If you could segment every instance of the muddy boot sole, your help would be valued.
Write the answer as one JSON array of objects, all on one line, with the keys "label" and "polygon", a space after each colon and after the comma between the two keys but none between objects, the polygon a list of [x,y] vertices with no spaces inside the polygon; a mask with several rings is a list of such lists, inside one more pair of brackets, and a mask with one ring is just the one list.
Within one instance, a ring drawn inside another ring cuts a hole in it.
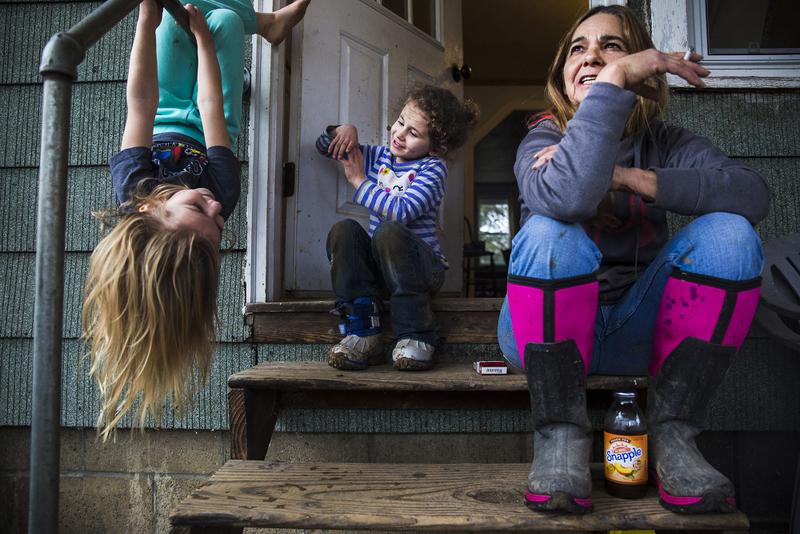
[{"label": "muddy boot sole", "polygon": [[529,491],[526,500],[526,504],[531,510],[559,513],[579,515],[593,512],[593,504],[590,499],[578,499],[564,492],[555,492],[544,500],[531,500],[532,495]]}]

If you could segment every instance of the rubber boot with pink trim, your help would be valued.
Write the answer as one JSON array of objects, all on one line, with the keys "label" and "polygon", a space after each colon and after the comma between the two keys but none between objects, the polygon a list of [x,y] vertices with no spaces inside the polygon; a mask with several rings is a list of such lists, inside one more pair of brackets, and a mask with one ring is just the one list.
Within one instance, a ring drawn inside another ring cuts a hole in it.
[{"label": "rubber boot with pink trim", "polygon": [[650,478],[658,484],[661,506],[670,511],[687,514],[721,512],[736,512],[734,485],[706,461],[696,447],[695,438],[702,428],[710,403],[730,366],[747,333],[757,306],[760,292],[760,278],[744,281],[731,281],[677,270],[666,284],[656,322],[650,367],[647,412]]},{"label": "rubber boot with pink trim", "polygon": [[544,280],[510,275],[508,279],[508,299],[514,333],[526,376],[530,396],[534,439],[534,456],[527,482],[527,505],[533,509],[583,514],[593,511],[591,495],[592,486],[589,465],[592,441],[592,426],[587,416],[586,399],[586,373],[591,358],[597,305],[598,285],[594,275],[552,280]]}]

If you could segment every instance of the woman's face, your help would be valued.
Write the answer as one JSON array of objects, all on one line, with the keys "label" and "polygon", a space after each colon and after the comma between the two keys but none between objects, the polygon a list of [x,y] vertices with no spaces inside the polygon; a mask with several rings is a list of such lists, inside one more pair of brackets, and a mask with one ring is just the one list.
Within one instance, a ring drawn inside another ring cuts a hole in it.
[{"label": "woman's face", "polygon": [[628,54],[628,46],[623,37],[622,21],[617,16],[605,13],[601,13],[591,17],[580,24],[573,34],[568,48],[567,57],[563,72],[564,80],[564,94],[576,107],[583,101],[599,73],[607,64]]}]

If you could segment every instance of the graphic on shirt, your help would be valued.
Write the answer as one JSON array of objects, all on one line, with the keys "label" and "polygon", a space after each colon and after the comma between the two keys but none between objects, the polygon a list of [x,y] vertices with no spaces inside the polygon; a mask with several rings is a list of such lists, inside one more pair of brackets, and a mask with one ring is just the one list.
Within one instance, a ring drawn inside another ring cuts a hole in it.
[{"label": "graphic on shirt", "polygon": [[385,165],[382,165],[378,173],[377,185],[387,193],[396,196],[402,196],[416,177],[415,171],[410,171],[406,173],[397,174],[391,169]]},{"label": "graphic on shirt", "polygon": [[208,163],[206,154],[182,143],[165,143],[152,145],[152,161],[158,168],[158,178],[163,179],[167,179],[174,176],[184,174],[189,174],[195,176],[200,176],[204,171]]}]

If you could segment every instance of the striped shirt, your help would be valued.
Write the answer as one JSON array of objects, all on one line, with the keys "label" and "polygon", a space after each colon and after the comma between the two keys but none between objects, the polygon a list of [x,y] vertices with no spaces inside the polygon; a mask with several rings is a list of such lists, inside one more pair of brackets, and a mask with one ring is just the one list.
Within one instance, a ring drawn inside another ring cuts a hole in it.
[{"label": "striped shirt", "polygon": [[[402,223],[430,246],[441,259],[445,266],[450,267],[441,250],[436,232],[436,222],[438,211],[445,193],[445,185],[447,173],[446,164],[442,159],[428,156],[411,162],[401,163],[394,161],[389,148],[383,146],[359,145],[364,158],[366,180],[361,184],[354,197],[354,201],[370,210],[370,223],[369,232],[370,238],[381,221],[393,220]],[[330,158],[328,148],[334,139],[324,131],[317,141],[316,146],[320,154]]]}]

